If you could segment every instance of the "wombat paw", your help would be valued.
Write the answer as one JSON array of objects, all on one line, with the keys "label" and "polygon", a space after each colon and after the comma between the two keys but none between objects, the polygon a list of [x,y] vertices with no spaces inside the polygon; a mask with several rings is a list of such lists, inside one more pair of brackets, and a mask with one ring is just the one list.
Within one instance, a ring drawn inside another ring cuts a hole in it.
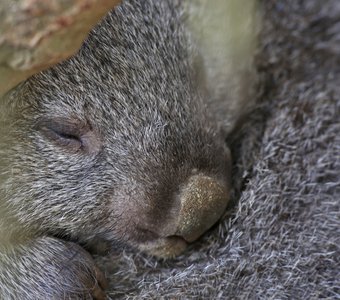
[{"label": "wombat paw", "polygon": [[97,267],[91,255],[76,243],[66,241],[51,237],[38,237],[23,245],[19,245],[0,254],[0,299],[18,299],[22,300],[51,299],[81,299],[90,300],[94,299],[98,300],[107,299],[104,290],[107,284],[103,274]]},{"label": "wombat paw", "polygon": [[76,299],[94,299],[98,300],[107,299],[104,289],[107,287],[107,283],[103,273],[101,271],[96,265],[91,255],[75,243],[66,243],[65,256],[61,264],[60,269],[61,287],[64,280],[65,291],[61,291],[67,298]]},{"label": "wombat paw", "polygon": [[[16,258],[8,259],[8,261],[14,261],[17,271],[8,271],[14,273],[19,273],[19,271],[24,270],[24,274],[23,278],[19,278],[19,287],[12,290],[12,295],[16,296],[15,299],[83,299],[90,300],[94,299],[98,300],[107,299],[104,290],[106,286],[106,281],[103,274],[96,265],[91,255],[76,243],[70,242],[55,238],[47,237],[42,237],[31,241],[28,245],[21,249]],[[6,267],[13,269],[14,265]],[[9,283],[9,289],[13,284]],[[0,288],[0,300],[2,298]],[[0,284],[1,282],[1,271],[0,273]]]}]

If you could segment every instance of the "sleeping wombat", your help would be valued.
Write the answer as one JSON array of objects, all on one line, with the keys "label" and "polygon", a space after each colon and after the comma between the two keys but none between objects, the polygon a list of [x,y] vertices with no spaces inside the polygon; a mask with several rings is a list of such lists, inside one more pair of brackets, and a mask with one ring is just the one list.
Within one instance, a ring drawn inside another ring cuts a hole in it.
[{"label": "sleeping wombat", "polygon": [[218,220],[227,206],[229,190],[230,153],[225,143],[225,132],[214,112],[228,110],[227,103],[212,95],[213,88],[204,71],[204,61],[187,29],[181,1],[166,0],[126,1],[110,13],[94,28],[78,53],[66,61],[29,79],[7,95],[0,104],[0,169],[0,299],[105,299],[103,277],[86,250],[96,241],[101,240],[113,247],[131,246],[161,257],[170,257],[180,253]]}]

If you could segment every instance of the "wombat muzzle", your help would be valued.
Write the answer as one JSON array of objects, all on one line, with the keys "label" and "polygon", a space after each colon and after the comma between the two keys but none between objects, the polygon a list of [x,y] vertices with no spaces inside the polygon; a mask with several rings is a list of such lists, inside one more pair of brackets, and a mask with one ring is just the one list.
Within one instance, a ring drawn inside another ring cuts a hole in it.
[{"label": "wombat muzzle", "polygon": [[203,175],[195,175],[190,177],[185,187],[181,190],[179,195],[180,199],[180,209],[176,220],[170,224],[167,228],[162,230],[160,234],[160,238],[154,241],[147,242],[139,246],[140,249],[156,256],[165,258],[175,256],[179,254],[185,250],[189,244],[197,239],[212,226],[217,222],[225,210],[229,200],[229,188],[225,182],[219,182],[214,178]]}]

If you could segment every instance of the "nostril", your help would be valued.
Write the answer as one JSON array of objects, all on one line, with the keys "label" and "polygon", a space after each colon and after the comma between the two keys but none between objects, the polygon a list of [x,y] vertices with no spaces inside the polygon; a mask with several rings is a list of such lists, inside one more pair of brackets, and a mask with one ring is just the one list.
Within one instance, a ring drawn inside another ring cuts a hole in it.
[{"label": "nostril", "polygon": [[177,235],[169,235],[171,236],[167,236],[166,239],[173,240],[182,241],[186,243],[190,243],[191,241],[186,240],[185,237]]}]

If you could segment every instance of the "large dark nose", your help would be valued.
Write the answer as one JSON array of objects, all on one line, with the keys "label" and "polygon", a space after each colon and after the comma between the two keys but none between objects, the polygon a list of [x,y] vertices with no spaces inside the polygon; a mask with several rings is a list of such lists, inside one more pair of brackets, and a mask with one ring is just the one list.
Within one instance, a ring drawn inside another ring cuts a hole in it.
[{"label": "large dark nose", "polygon": [[198,238],[213,225],[217,222],[225,210],[229,199],[229,190],[227,186],[210,177],[202,175],[197,175],[191,177],[185,187],[181,192],[180,196],[181,202],[181,207],[177,221],[176,228],[173,233],[173,235],[181,237],[188,242],[192,242]]},{"label": "large dark nose", "polygon": [[157,240],[148,242],[144,244],[140,245],[140,249],[154,255],[161,257],[171,257],[179,254],[184,251],[189,243],[194,241],[198,238],[220,219],[226,208],[229,200],[230,188],[228,182],[221,182],[211,177],[201,174],[201,175],[192,175],[178,194],[180,206],[175,215],[172,215],[171,220],[159,228],[154,231],[160,236]]}]

